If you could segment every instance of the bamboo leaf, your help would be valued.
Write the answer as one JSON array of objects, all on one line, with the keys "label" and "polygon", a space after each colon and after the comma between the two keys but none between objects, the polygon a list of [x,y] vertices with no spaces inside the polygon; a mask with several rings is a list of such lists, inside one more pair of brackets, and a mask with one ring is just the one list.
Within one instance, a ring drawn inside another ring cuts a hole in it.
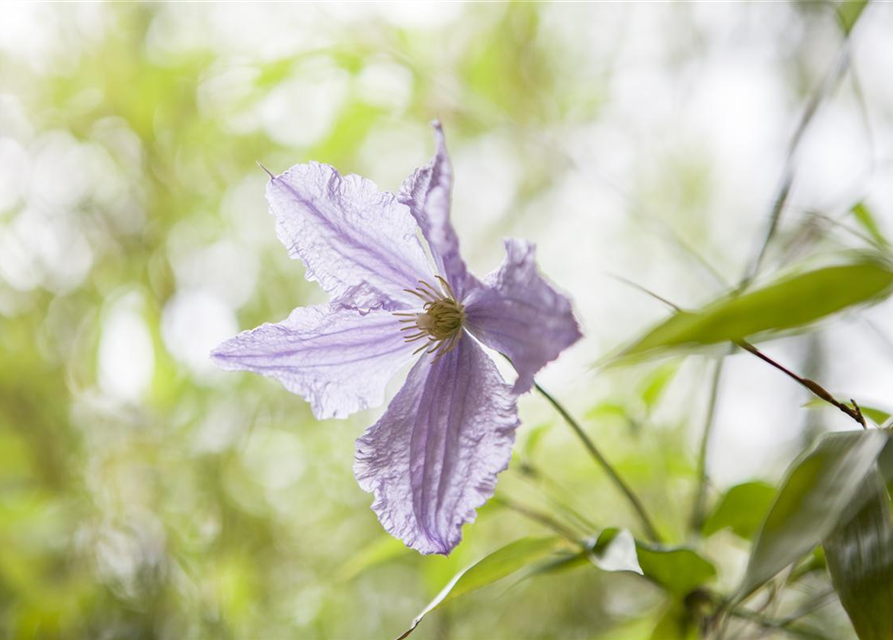
[{"label": "bamboo leaf", "polygon": [[602,570],[611,572],[616,571],[630,571],[642,575],[643,571],[638,558],[638,545],[631,532],[625,529],[606,529],[600,533],[593,550],[589,556],[590,561],[597,567]]},{"label": "bamboo leaf", "polygon": [[893,269],[885,262],[867,259],[849,264],[829,267],[793,276],[738,296],[731,295],[716,301],[696,311],[679,311],[623,351],[619,357],[624,358],[679,347],[704,345],[743,340],[750,337],[788,330],[803,326],[850,307],[878,300],[889,295],[893,286]]},{"label": "bamboo leaf", "polygon": [[846,34],[850,34],[868,4],[868,0],[843,0],[838,7],[838,16],[841,26]]},{"label": "bamboo leaf", "polygon": [[878,245],[885,247],[889,246],[889,243],[881,231],[873,215],[866,205],[860,202],[853,206],[851,211],[856,220]]},{"label": "bamboo leaf", "polygon": [[890,640],[893,636],[893,515],[887,490],[880,472],[875,469],[863,480],[860,490],[866,497],[864,505],[853,517],[834,531],[824,542],[826,558],[834,586],[860,640]]},{"label": "bamboo leaf", "polygon": [[410,635],[427,614],[449,601],[498,581],[555,551],[564,542],[560,537],[551,536],[540,538],[522,538],[511,543],[486,556],[474,564],[457,574],[425,608],[414,620],[410,628],[397,639],[402,640]]},{"label": "bamboo leaf", "polygon": [[875,462],[888,441],[888,434],[874,430],[827,434],[792,464],[755,541],[746,572],[739,594],[743,599],[788,565],[796,561],[817,545],[834,530],[847,510],[857,509],[864,497],[859,494],[864,478],[875,468]]},{"label": "bamboo leaf", "polygon": [[671,594],[682,597],[713,579],[716,575],[716,569],[711,563],[689,548],[667,548],[644,544],[640,542],[637,546],[639,563],[645,576],[660,586],[666,591]]},{"label": "bamboo leaf", "polygon": [[775,488],[763,482],[748,482],[730,488],[704,523],[703,534],[709,536],[725,528],[730,528],[735,534],[744,539],[749,540],[756,534],[774,499],[776,492]]},{"label": "bamboo leaf", "polygon": [[655,407],[666,389],[672,381],[679,369],[679,360],[664,364],[659,367],[646,378],[644,382],[644,387],[641,394],[642,399],[649,411]]}]

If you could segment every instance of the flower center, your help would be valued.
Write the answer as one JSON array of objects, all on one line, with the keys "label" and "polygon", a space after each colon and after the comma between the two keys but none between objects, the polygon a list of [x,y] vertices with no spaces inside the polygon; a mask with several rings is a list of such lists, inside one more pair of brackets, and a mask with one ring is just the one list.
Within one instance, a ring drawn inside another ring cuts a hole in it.
[{"label": "flower center", "polygon": [[435,276],[439,286],[434,286],[420,279],[420,287],[404,290],[418,297],[423,303],[421,311],[409,312],[395,312],[394,315],[404,317],[399,322],[407,324],[400,330],[406,332],[405,342],[426,341],[413,353],[418,353],[426,349],[428,353],[437,353],[433,362],[453,350],[461,337],[465,317],[463,305],[458,301],[449,284],[441,276]]}]

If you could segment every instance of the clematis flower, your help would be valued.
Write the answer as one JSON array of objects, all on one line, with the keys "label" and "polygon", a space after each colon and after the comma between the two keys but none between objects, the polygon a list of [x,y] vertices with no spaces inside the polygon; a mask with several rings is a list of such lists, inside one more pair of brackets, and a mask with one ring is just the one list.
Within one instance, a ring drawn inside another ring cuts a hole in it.
[{"label": "clematis flower", "polygon": [[[521,240],[506,240],[506,258],[497,270],[480,281],[466,269],[449,216],[452,172],[441,127],[435,122],[436,156],[405,181],[398,195],[380,191],[372,182],[355,175],[342,176],[333,167],[313,162],[295,166],[269,181],[266,193],[279,237],[291,255],[305,263],[307,279],[318,282],[332,298],[328,304],[296,308],[286,320],[241,333],[213,350],[212,357],[223,369],[252,371],[278,379],[288,390],[305,398],[318,418],[339,418],[384,403],[387,381],[415,357],[417,361],[382,417],[357,440],[354,471],[361,488],[374,494],[373,509],[387,531],[423,554],[448,554],[461,540],[461,528],[494,493],[497,475],[508,466],[518,421],[516,396],[531,389],[535,373],[581,336],[568,299],[537,274],[533,245]],[[513,386],[506,383],[481,344],[509,356],[519,375]]]}]

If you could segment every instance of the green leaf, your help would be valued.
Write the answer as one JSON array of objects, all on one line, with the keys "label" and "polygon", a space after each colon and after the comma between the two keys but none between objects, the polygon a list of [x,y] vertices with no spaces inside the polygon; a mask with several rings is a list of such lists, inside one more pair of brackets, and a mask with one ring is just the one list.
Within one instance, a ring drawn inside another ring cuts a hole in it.
[{"label": "green leaf", "polygon": [[754,537],[771,505],[776,493],[775,488],[768,484],[761,482],[748,482],[731,487],[722,498],[717,506],[704,523],[703,534],[709,536],[725,528],[730,528],[735,534],[744,539],[750,540]]},{"label": "green leaf", "polygon": [[677,360],[660,366],[645,379],[644,386],[641,396],[646,407],[650,410],[654,408],[662,396],[664,391],[675,376],[679,369],[680,361]]},{"label": "green leaf", "polygon": [[869,406],[864,406],[860,405],[859,407],[862,413],[878,425],[882,425],[891,418],[891,414],[884,410]]},{"label": "green leaf", "polygon": [[826,434],[815,445],[792,464],[754,543],[745,576],[739,592],[740,598],[747,596],[788,565],[799,559],[817,545],[835,529],[847,508],[857,508],[860,499],[859,490],[866,475],[870,472],[889,438],[884,432],[873,430]]},{"label": "green leaf", "polygon": [[850,520],[836,529],[824,542],[826,558],[834,586],[860,640],[890,640],[893,636],[893,515],[887,490],[880,472],[875,469],[862,482],[860,493],[866,496],[864,505]]},{"label": "green leaf", "polygon": [[559,555],[537,566],[530,571],[527,577],[550,573],[557,573],[576,569],[581,567],[592,566],[607,572],[628,571],[643,575],[638,562],[636,541],[628,530],[613,528],[609,528],[602,531],[597,538],[592,542],[590,550]]},{"label": "green leaf", "polygon": [[838,7],[838,17],[842,28],[847,35],[851,32],[868,3],[868,0],[844,0]]},{"label": "green leaf", "polygon": [[640,565],[638,557],[638,545],[632,534],[626,529],[609,528],[604,530],[600,533],[592,550],[588,556],[591,563],[601,570],[610,572],[621,571],[629,571],[643,575],[643,571]]},{"label": "green leaf", "polygon": [[846,265],[829,267],[793,276],[742,295],[725,297],[693,312],[679,311],[652,330],[620,354],[621,358],[688,345],[706,345],[729,341],[738,341],[752,336],[787,330],[806,325],[851,306],[877,300],[888,295],[893,287],[893,271],[887,263],[868,259]]},{"label": "green leaf", "polygon": [[716,567],[691,549],[680,547],[664,547],[636,541],[626,529],[608,528],[602,531],[590,551],[566,556],[538,567],[535,573],[548,573],[574,569],[589,563],[604,571],[628,571],[640,574],[674,596],[683,597],[716,577]]},{"label": "green leaf", "polygon": [[523,538],[506,545],[457,574],[425,608],[414,620],[411,626],[398,640],[408,637],[427,614],[449,601],[498,581],[553,552],[564,542],[559,536],[537,538]]},{"label": "green leaf", "polygon": [[602,531],[596,540],[592,541],[589,551],[583,551],[559,553],[534,567],[526,574],[525,579],[545,574],[555,574],[573,570],[583,567],[594,567],[607,572],[628,571],[643,575],[638,563],[636,547],[636,542],[629,531],[615,528],[610,528]]},{"label": "green leaf", "polygon": [[877,244],[884,247],[889,246],[889,242],[881,232],[871,212],[864,203],[860,202],[853,206],[851,212],[859,223]]},{"label": "green leaf", "polygon": [[716,569],[711,563],[692,550],[685,548],[664,548],[639,542],[637,546],[639,563],[645,576],[660,586],[669,593],[678,596],[684,596],[713,579],[716,575]]}]

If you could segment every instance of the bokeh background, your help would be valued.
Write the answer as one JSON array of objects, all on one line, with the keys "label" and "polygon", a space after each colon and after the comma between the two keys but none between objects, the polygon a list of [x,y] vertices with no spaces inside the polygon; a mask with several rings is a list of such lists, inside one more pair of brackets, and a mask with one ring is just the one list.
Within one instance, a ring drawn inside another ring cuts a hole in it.
[{"label": "bokeh background", "polygon": [[[389,638],[397,635],[458,569],[520,536],[543,534],[543,527],[495,501],[483,509],[452,557],[421,557],[385,536],[352,474],[353,441],[378,414],[374,410],[345,421],[316,422],[305,403],[269,379],[215,370],[207,354],[222,339],[325,297],[276,241],[257,160],[276,172],[313,158],[362,175],[390,191],[434,152],[429,120],[442,120],[455,163],[454,219],[468,264],[481,276],[501,261],[503,235],[535,240],[542,270],[572,296],[587,337],[542,374],[542,383],[584,419],[584,426],[640,493],[669,537],[683,543],[714,357],[724,351],[613,370],[593,365],[667,313],[662,305],[613,276],[628,278],[686,307],[711,299],[739,280],[760,244],[794,131],[845,45],[847,6],[836,3],[625,3],[0,4],[0,638],[333,639]],[[859,201],[871,208],[883,234],[893,227],[893,4],[874,3],[852,33],[848,71],[827,91],[795,157],[793,193],[761,275],[862,244],[848,210]],[[663,605],[659,592],[631,574],[601,574],[592,568],[480,590],[429,617],[415,638],[648,638]],[[738,354],[726,360],[708,466],[713,491],[753,477],[774,482],[798,450],[825,430],[848,427],[844,415],[804,408],[805,392],[754,358]],[[548,512],[579,513],[580,527],[637,526],[626,505],[541,398],[525,396],[513,467],[500,477],[499,497]],[[888,304],[764,346],[767,352],[841,393],[888,410],[893,406],[893,308]],[[720,566],[719,587],[734,585],[747,554],[744,543],[721,533],[703,552]],[[832,604],[813,614],[833,637],[851,637],[838,605]]]}]

